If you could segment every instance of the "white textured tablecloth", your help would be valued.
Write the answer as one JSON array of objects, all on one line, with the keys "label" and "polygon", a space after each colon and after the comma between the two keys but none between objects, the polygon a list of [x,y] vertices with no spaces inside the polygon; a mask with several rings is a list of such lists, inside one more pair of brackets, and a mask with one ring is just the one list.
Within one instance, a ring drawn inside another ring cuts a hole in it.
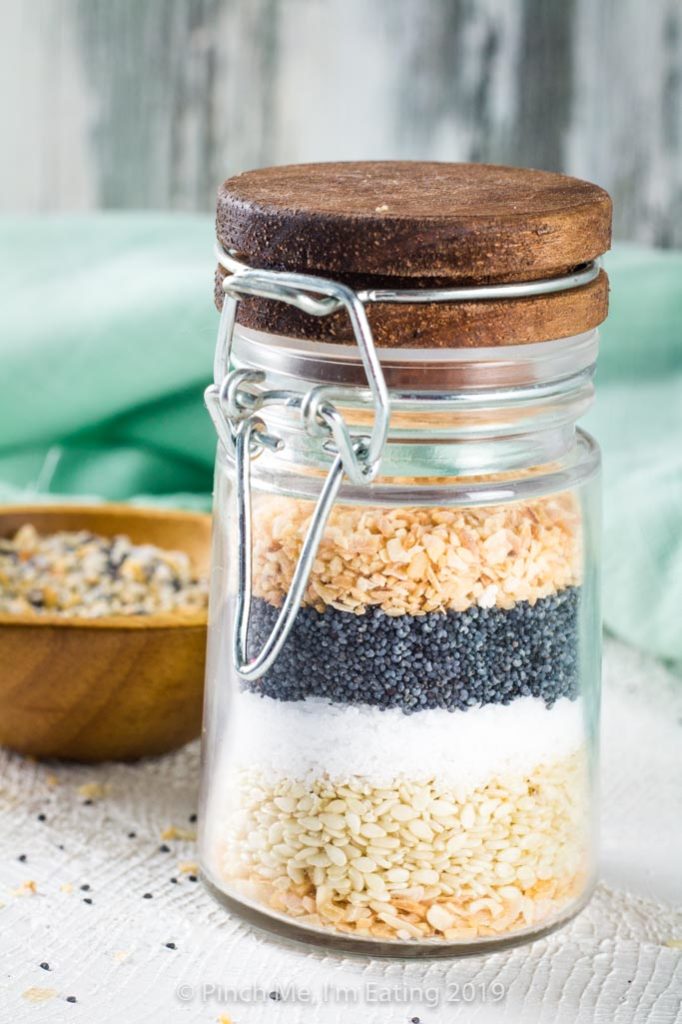
[{"label": "white textured tablecloth", "polygon": [[[682,1020],[682,915],[678,911],[682,889],[682,685],[657,664],[613,641],[606,644],[602,742],[602,881],[589,907],[564,930],[534,944],[484,958],[406,963],[343,958],[285,947],[258,936],[227,915],[190,876],[195,854],[192,839],[166,839],[170,852],[160,850],[166,828],[191,829],[198,782],[198,744],[162,759],[134,766],[70,767],[35,764],[0,752],[0,1024],[115,1024],[175,1024],[227,1020],[239,1024],[347,1021],[357,1024],[405,1024],[417,1016],[425,1024],[459,1021],[567,1024],[645,1022],[652,1024]],[[278,990],[282,998],[275,1002],[267,994]]]}]

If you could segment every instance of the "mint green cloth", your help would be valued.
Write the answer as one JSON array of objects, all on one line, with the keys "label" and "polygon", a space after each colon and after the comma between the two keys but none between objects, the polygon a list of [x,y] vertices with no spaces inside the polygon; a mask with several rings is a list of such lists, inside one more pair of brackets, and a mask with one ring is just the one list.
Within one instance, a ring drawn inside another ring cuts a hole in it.
[{"label": "mint green cloth", "polygon": [[658,251],[622,245],[606,257],[611,284],[610,316],[602,330],[602,343],[597,376],[597,401],[583,424],[598,440],[603,450],[604,494],[604,589],[603,604],[606,627],[621,638],[682,667],[682,252]]},{"label": "mint green cloth", "polygon": [[[217,317],[212,304],[213,226],[210,217],[111,213],[83,217],[3,218],[0,223],[0,501],[61,494],[209,507],[215,437],[201,395],[210,378]],[[604,453],[604,610],[606,624],[614,633],[668,660],[682,662],[682,253],[621,246],[606,258],[612,286],[611,314],[602,334],[597,403],[584,424],[601,442]]]},{"label": "mint green cloth", "polygon": [[15,488],[90,495],[116,500],[143,492],[156,494],[187,492],[206,498],[211,489],[214,434],[201,397],[210,374],[217,316],[211,302],[213,228],[209,218],[138,214],[104,214],[95,216],[0,220],[0,308],[2,317],[0,395],[0,481]]}]

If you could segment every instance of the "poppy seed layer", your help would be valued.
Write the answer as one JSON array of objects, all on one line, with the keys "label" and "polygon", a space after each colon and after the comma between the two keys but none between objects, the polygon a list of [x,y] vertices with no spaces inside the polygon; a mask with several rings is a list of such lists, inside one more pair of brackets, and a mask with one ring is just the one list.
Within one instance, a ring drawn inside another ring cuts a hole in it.
[{"label": "poppy seed layer", "polygon": [[[507,704],[519,696],[541,697],[549,708],[561,697],[576,698],[579,684],[578,613],[580,587],[571,587],[534,603],[519,602],[511,609],[472,607],[463,612],[448,611],[415,616],[392,616],[372,607],[359,616],[329,607],[322,613],[311,607],[300,607],[290,634],[273,667],[259,680],[241,685],[245,688],[283,701],[302,700],[309,696],[324,697],[338,703],[360,703],[389,708],[397,707],[406,713],[435,708],[461,710],[491,703]],[[270,634],[279,610],[264,600],[253,599],[249,636],[249,656],[254,656]]]}]

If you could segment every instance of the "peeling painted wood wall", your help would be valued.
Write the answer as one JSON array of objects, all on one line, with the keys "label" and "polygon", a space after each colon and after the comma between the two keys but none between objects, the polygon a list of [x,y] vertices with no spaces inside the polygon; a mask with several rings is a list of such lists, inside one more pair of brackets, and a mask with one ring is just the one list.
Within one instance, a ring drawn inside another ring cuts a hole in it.
[{"label": "peeling painted wood wall", "polygon": [[0,7],[0,117],[3,153],[0,163],[0,209],[49,210],[131,207],[200,210],[212,208],[216,185],[224,176],[252,166],[300,160],[405,157],[509,162],[567,171],[598,181],[615,195],[617,236],[665,245],[682,245],[682,5],[679,0],[2,0]]}]

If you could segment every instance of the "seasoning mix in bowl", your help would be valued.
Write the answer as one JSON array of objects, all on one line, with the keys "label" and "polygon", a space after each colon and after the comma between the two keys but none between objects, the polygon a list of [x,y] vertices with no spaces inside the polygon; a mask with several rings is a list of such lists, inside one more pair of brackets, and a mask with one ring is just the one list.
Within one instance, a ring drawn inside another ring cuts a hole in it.
[{"label": "seasoning mix in bowl", "polygon": [[8,507],[0,511],[0,640],[4,659],[0,674],[0,742],[26,754],[90,761],[136,758],[173,749],[198,735],[200,727],[206,633],[207,576],[211,519],[201,514],[103,505],[90,507],[60,506]]},{"label": "seasoning mix in bowl", "polygon": [[102,537],[87,531],[62,531],[41,537],[32,524],[24,524],[11,539],[0,538],[0,614],[46,613],[74,617],[99,618],[112,615],[143,615],[176,611],[187,613],[204,610],[207,605],[207,580],[194,575],[189,557],[185,552],[163,550],[151,544],[135,544],[126,536]]},{"label": "seasoning mix in bowl", "polygon": [[575,424],[592,400],[598,326],[606,315],[608,284],[597,258],[609,247],[611,208],[606,192],[586,182],[540,171],[459,164],[346,163],[262,169],[228,180],[219,191],[216,294],[221,313],[214,382],[205,396],[218,433],[205,733],[201,851],[203,872],[215,897],[253,923],[290,938],[368,954],[421,956],[479,952],[538,937],[576,914],[589,898],[595,878],[594,787],[599,695],[598,448]]}]

